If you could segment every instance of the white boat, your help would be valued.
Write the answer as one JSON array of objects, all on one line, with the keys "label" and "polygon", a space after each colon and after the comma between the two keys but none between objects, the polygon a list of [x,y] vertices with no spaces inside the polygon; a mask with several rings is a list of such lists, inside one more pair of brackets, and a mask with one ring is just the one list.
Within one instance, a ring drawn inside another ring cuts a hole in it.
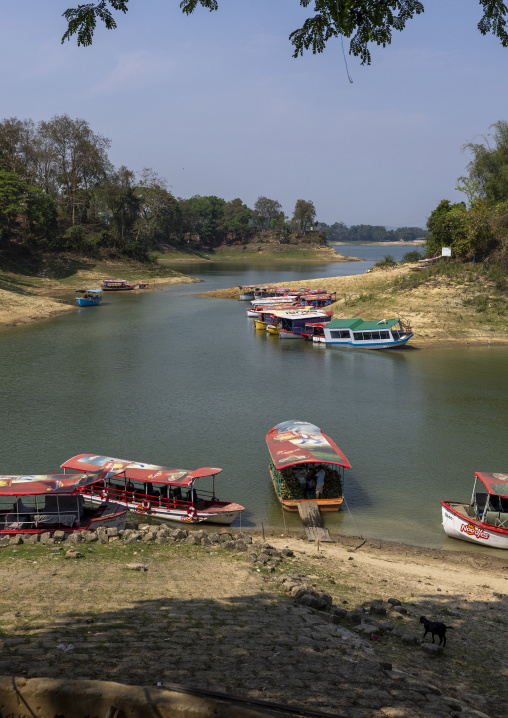
[{"label": "white boat", "polygon": [[324,329],[325,342],[327,346],[355,347],[365,349],[393,349],[403,347],[413,335],[409,324],[405,324],[399,319],[395,319],[375,321],[365,321],[360,318],[337,318],[330,321]]},{"label": "white boat", "polygon": [[[173,521],[196,522],[207,521],[211,523],[230,525],[239,514],[244,511],[244,507],[236,503],[219,501],[215,494],[215,477],[223,469],[210,467],[203,467],[190,472],[189,471],[96,455],[82,454],[68,459],[61,468],[81,471],[104,471],[105,475],[102,484],[94,484],[83,491],[92,504],[96,505],[106,500],[113,501],[131,512]],[[194,481],[207,477],[212,478],[212,486],[207,490],[200,488],[199,493],[194,486]]]},{"label": "white boat", "polygon": [[[470,503],[451,501],[441,501],[443,528],[446,534],[450,537],[494,548],[508,549],[508,474],[475,472],[475,480]],[[478,492],[476,488],[479,481],[481,485]]]},{"label": "white boat", "polygon": [[239,299],[243,301],[250,300],[254,298],[255,289],[257,289],[257,285],[247,285],[245,286],[239,286]]},{"label": "white boat", "polygon": [[251,300],[251,304],[254,306],[262,306],[280,304],[291,304],[297,301],[298,297],[292,296],[275,296],[267,298]]}]

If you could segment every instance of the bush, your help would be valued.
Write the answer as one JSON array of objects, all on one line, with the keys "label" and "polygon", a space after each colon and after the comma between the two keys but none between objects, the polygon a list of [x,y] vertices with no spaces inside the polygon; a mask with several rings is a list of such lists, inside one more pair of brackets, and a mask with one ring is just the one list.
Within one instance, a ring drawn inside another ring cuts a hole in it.
[{"label": "bush", "polygon": [[385,255],[383,259],[375,263],[374,267],[383,268],[390,268],[396,266],[396,262],[393,256],[389,255]]},{"label": "bush", "polygon": [[417,250],[412,250],[412,251],[405,253],[401,261],[401,263],[405,264],[406,263],[415,263],[419,261],[419,260],[423,258],[423,254]]}]

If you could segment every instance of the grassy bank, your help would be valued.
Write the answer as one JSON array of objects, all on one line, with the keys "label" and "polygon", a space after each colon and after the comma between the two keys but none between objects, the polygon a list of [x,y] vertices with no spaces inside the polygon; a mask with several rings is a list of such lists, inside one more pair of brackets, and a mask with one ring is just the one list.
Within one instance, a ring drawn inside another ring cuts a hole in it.
[{"label": "grassy bank", "polygon": [[[128,544],[113,538],[107,543],[77,544],[81,558],[65,560],[66,545],[19,545],[0,549],[0,649],[0,673],[29,677],[96,678],[143,685],[170,682],[329,711],[348,718],[440,716],[480,716],[467,710],[477,707],[498,718],[505,715],[507,666],[503,651],[506,626],[506,561],[477,554],[434,551],[341,537],[337,543],[321,546],[277,532],[267,532],[268,545],[278,551],[288,547],[294,555],[280,560],[274,568],[249,562],[249,551],[224,547],[219,543],[192,545],[185,540],[162,544],[143,540]],[[281,579],[288,576],[332,598],[338,620],[331,621],[331,614],[304,607],[285,589]],[[436,654],[422,649],[421,614],[451,625],[445,650]],[[376,613],[370,606],[385,604],[392,597],[402,602],[402,612]],[[252,534],[258,552],[267,548],[259,535]],[[135,562],[145,570],[127,570]]]},{"label": "grassy bank", "polygon": [[240,262],[245,261],[275,261],[279,262],[292,261],[336,262],[343,261],[357,261],[357,258],[346,256],[336,252],[332,247],[324,246],[315,247],[304,243],[298,244],[280,245],[274,242],[266,242],[254,243],[242,246],[225,246],[219,247],[214,250],[191,250],[187,252],[170,249],[166,252],[157,254],[157,258],[160,264],[165,265],[181,262],[230,261]]},{"label": "grassy bank", "polygon": [[[303,285],[337,293],[337,301],[330,307],[338,317],[359,316],[366,320],[376,320],[400,316],[406,322],[410,323],[415,335],[411,342],[412,346],[426,346],[439,343],[508,344],[508,306],[505,276],[480,264],[444,263],[422,271],[414,271],[415,265],[396,265],[392,268],[380,269],[360,275],[284,282],[284,286],[298,287]],[[210,297],[239,299],[238,287],[202,294]]]},{"label": "grassy bank", "polygon": [[150,289],[156,289],[159,285],[179,283],[190,283],[198,281],[171,268],[163,266],[156,262],[147,264],[131,261],[96,261],[70,255],[63,256],[59,255],[58,258],[48,257],[35,270],[33,266],[22,264],[19,259],[15,261],[5,261],[0,271],[0,328],[28,323],[76,310],[77,306],[74,301],[74,289],[99,287],[102,280],[106,278],[123,278],[129,283],[147,280]]}]

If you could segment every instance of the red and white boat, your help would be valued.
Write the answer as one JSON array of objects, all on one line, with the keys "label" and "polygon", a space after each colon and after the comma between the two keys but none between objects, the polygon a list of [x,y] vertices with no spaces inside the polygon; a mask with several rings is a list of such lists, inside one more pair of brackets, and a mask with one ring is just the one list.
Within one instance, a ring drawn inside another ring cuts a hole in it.
[{"label": "red and white boat", "polygon": [[[160,519],[189,522],[198,522],[207,521],[212,523],[230,525],[239,514],[244,511],[244,507],[236,503],[219,501],[215,494],[215,477],[223,469],[210,467],[202,467],[191,472],[184,470],[97,455],[83,454],[73,457],[61,465],[63,469],[88,471],[100,469],[104,474],[104,482],[91,486],[85,491],[93,505],[105,499],[113,501],[134,513],[153,516]],[[194,481],[207,477],[211,478],[211,486],[208,490],[200,488],[199,493],[194,486]]]},{"label": "red and white boat", "polygon": [[145,282],[140,282],[132,284],[128,284],[126,280],[122,279],[104,279],[101,284],[101,289],[104,291],[121,291],[139,289],[144,289],[149,285]]},{"label": "red and white boat", "polygon": [[94,506],[86,503],[85,496],[95,485],[103,483],[104,474],[101,470],[73,475],[8,475],[0,476],[0,535],[29,534],[38,534],[58,530],[68,533],[76,531],[95,530],[100,527],[116,527],[120,529],[125,527],[127,510],[122,506],[102,499]]},{"label": "red and white boat", "polygon": [[508,549],[508,474],[476,472],[472,496],[470,503],[451,501],[441,501],[443,526],[445,533],[450,537],[494,548]]}]

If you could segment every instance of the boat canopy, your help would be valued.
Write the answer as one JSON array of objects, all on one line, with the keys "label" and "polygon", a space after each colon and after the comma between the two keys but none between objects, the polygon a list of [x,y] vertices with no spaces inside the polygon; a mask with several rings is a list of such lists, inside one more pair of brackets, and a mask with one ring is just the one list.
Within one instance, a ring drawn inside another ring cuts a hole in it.
[{"label": "boat canopy", "polygon": [[83,454],[71,458],[62,464],[61,468],[74,470],[91,471],[99,469],[107,475],[121,475],[128,479],[159,484],[173,484],[181,486],[189,486],[198,478],[217,475],[223,469],[215,467],[201,467],[191,472],[184,470],[103,456]]},{"label": "boat canopy", "polygon": [[400,321],[397,319],[393,319],[377,321],[365,321],[357,317],[355,318],[339,318],[333,319],[328,323],[327,328],[332,329],[348,329],[358,331],[378,331],[382,329],[389,329]]},{"label": "boat canopy", "polygon": [[104,476],[104,471],[94,471],[75,475],[63,474],[35,475],[0,475],[0,496],[13,496],[59,494],[69,494],[78,493],[80,489],[103,480]]},{"label": "boat canopy", "polygon": [[508,499],[508,474],[502,473],[493,473],[475,472],[475,475],[485,488],[490,495],[496,495]]},{"label": "boat canopy", "polygon": [[102,289],[99,289],[95,288],[93,289],[85,289],[75,290],[76,295],[77,294],[98,294],[96,295],[102,294]]},{"label": "boat canopy", "polygon": [[316,463],[322,463],[338,465],[347,468],[351,468],[350,463],[335,443],[316,426],[310,423],[302,421],[289,420],[281,423],[272,428],[266,436],[268,449],[276,469],[299,464]]},{"label": "boat canopy", "polygon": [[333,313],[321,310],[317,311],[315,307],[299,307],[294,309],[289,309],[273,310],[267,309],[266,311],[278,318],[293,319],[303,318],[308,319],[316,318],[317,319],[329,316]]}]

